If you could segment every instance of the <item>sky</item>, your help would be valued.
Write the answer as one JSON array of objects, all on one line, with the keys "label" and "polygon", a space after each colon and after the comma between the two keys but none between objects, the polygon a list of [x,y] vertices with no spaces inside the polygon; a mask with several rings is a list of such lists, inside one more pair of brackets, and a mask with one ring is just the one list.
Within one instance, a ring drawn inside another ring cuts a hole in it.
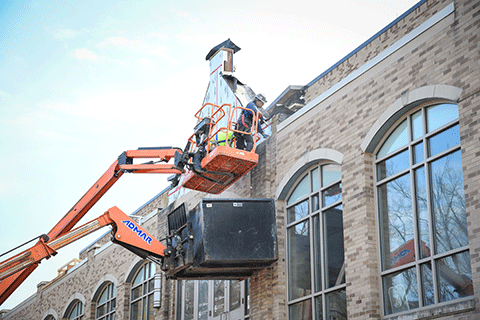
[{"label": "sky", "polygon": [[[210,49],[229,38],[242,49],[233,56],[237,78],[258,93],[263,93],[270,103],[290,85],[305,85],[413,6],[418,0],[346,0],[324,1],[298,0],[293,2],[281,0],[203,1],[181,0],[79,1],[65,0],[39,1],[19,1],[1,0],[0,8],[0,254],[51,229],[124,151],[145,147],[171,146],[183,148],[195,125],[194,113],[201,107],[209,79],[209,65],[205,58]],[[128,214],[132,213],[168,186],[167,175],[141,175],[125,174],[79,223],[84,223],[97,217],[114,205]],[[0,308],[11,309],[35,293],[37,284],[54,278],[59,268],[74,258],[78,258],[78,253],[107,230],[104,229],[60,250],[58,255],[42,263],[35,271]]]}]

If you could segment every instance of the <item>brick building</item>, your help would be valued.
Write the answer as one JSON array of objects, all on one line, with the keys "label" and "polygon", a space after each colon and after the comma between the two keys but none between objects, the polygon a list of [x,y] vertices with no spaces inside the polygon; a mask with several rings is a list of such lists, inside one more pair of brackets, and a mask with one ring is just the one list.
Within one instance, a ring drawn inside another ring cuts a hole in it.
[{"label": "brick building", "polygon": [[[256,168],[219,196],[226,198],[274,198],[276,203],[279,260],[274,265],[254,274],[248,281],[202,280],[174,281],[165,279],[158,267],[109,242],[107,235],[80,253],[80,261],[69,266],[54,280],[39,284],[38,292],[12,310],[3,313],[2,319],[148,319],[199,319],[447,319],[479,319],[480,265],[480,218],[477,218],[480,163],[477,159],[479,142],[480,71],[479,58],[480,1],[456,0],[429,0],[420,2],[339,62],[304,86],[289,86],[266,108],[271,117],[271,137],[258,144],[259,162]],[[156,236],[163,237],[166,232],[166,214],[182,201],[194,206],[205,194],[183,191],[169,196],[164,192],[133,214],[141,216],[141,224]],[[231,73],[225,68],[217,81],[228,91]],[[226,98],[244,104],[237,96],[227,93]]]}]

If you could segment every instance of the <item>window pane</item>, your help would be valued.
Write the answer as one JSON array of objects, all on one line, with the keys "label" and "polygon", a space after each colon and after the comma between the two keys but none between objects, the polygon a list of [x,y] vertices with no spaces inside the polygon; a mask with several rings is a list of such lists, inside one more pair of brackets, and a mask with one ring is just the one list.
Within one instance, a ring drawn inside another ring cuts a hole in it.
[{"label": "window pane", "polygon": [[425,169],[423,166],[414,171],[415,179],[415,197],[417,214],[419,235],[421,243],[420,252],[421,258],[424,258],[430,256],[430,247],[431,249],[430,241],[429,218],[427,201],[426,182],[425,173]]},{"label": "window pane", "polygon": [[317,194],[312,197],[312,212],[319,210],[320,206],[319,201],[319,195]]},{"label": "window pane", "polygon": [[405,151],[377,164],[377,182],[384,179],[399,172],[408,168],[410,164],[409,163],[409,153],[407,149]]},{"label": "window pane", "polygon": [[458,151],[431,163],[431,196],[433,204],[432,207],[434,217],[435,237],[435,248],[437,253],[445,252],[457,248],[468,245],[467,225],[464,192],[461,151]]},{"label": "window pane", "polygon": [[342,187],[341,183],[332,186],[322,192],[323,198],[323,206],[328,206],[342,199]]},{"label": "window pane", "polygon": [[418,308],[419,304],[418,296],[416,272],[416,268],[411,268],[406,270],[386,276],[383,279],[384,297],[385,313],[390,314]]},{"label": "window pane", "polygon": [[107,286],[107,287],[103,289],[102,293],[98,302],[100,304],[104,303],[107,299],[108,294],[108,290],[109,286]]},{"label": "window pane", "polygon": [[345,320],[347,319],[346,300],[346,293],[345,289],[333,292],[326,295],[326,305],[327,319]]},{"label": "window pane", "polygon": [[143,281],[144,272],[144,268],[142,266],[139,271],[134,280],[132,284],[132,286],[135,286],[139,284]]},{"label": "window pane", "polygon": [[322,186],[325,187],[341,179],[341,167],[338,165],[333,164],[330,164],[322,166]]},{"label": "window pane", "polygon": [[418,143],[413,147],[413,151],[414,157],[413,155],[414,163],[415,164],[421,162],[424,160],[424,147],[423,143]]},{"label": "window pane", "polygon": [[443,302],[459,298],[473,295],[472,276],[469,251],[467,251],[441,259],[437,262],[437,274],[439,293],[439,301]]},{"label": "window pane", "polygon": [[150,277],[154,277],[156,271],[156,267],[154,263],[150,262],[149,262],[148,266],[149,264],[150,273],[149,271]]},{"label": "window pane", "polygon": [[290,306],[289,309],[289,319],[302,320],[311,320],[312,318],[312,310],[311,299],[307,299],[307,300],[300,302]]},{"label": "window pane", "polygon": [[432,267],[430,262],[429,262],[422,265],[421,264],[421,269],[423,300],[423,305],[426,306],[431,305],[435,303],[433,284],[432,271],[431,272]]},{"label": "window pane", "polygon": [[456,119],[459,117],[458,113],[458,109],[457,105],[453,104],[442,104],[427,108],[427,132],[431,132],[444,125]]},{"label": "window pane", "polygon": [[329,288],[345,283],[344,254],[343,222],[343,215],[342,206],[340,205],[324,212],[325,233],[324,246],[326,255],[325,260],[325,269],[326,287]]},{"label": "window pane", "polygon": [[289,272],[289,299],[292,300],[306,295],[311,294],[311,280],[310,257],[310,245],[308,219],[307,221],[298,224],[288,229],[288,248],[289,256],[288,254]]},{"label": "window pane", "polygon": [[230,291],[229,289],[230,296],[229,311],[232,311],[237,309],[240,308],[241,302],[241,286],[240,282],[236,280],[232,280],[231,282],[230,280]]},{"label": "window pane", "polygon": [[208,318],[208,280],[199,280],[198,283],[199,288],[198,293],[198,304],[199,320],[207,320]]},{"label": "window pane", "polygon": [[314,249],[314,274],[315,292],[323,290],[322,281],[322,243],[321,230],[322,232],[320,217],[318,214],[313,217],[313,229],[314,237],[313,241]]},{"label": "window pane", "polygon": [[319,171],[318,167],[313,170],[312,170],[311,174],[312,180],[312,192],[319,190],[320,186],[319,179]]},{"label": "window pane", "polygon": [[[150,292],[154,290],[155,283],[155,279],[153,278],[151,278],[148,282],[148,292]],[[145,286],[147,286],[146,284]]]},{"label": "window pane", "polygon": [[147,320],[154,320],[154,309],[153,304],[154,300],[153,298],[153,294],[148,296],[148,305],[147,316]]},{"label": "window pane", "polygon": [[323,311],[322,296],[319,296],[315,298],[315,319],[323,319]]},{"label": "window pane", "polygon": [[403,256],[399,256],[398,253],[404,252],[401,247],[414,238],[413,231],[413,221],[411,197],[410,182],[410,175],[408,174],[382,185],[378,189],[378,195],[380,219],[382,260],[383,270],[388,269],[392,267],[404,264],[411,261],[406,261]]},{"label": "window pane", "polygon": [[459,125],[457,125],[436,135],[428,139],[429,155],[432,156],[460,144],[460,140]]},{"label": "window pane", "polygon": [[296,187],[295,189],[289,198],[287,202],[287,206],[295,202],[301,198],[309,194],[310,193],[309,186],[309,177],[307,174],[300,182]]},{"label": "window pane", "polygon": [[422,115],[422,110],[419,111],[412,115],[411,120],[412,118],[412,134],[413,140],[415,140],[423,136],[423,132]]},{"label": "window pane", "polygon": [[132,289],[131,299],[132,301],[139,298],[140,297],[142,292],[141,291],[142,287],[141,285],[139,286],[135,287],[137,288]]},{"label": "window pane", "polygon": [[104,304],[98,307],[97,308],[97,318],[103,316],[106,312],[106,304]]},{"label": "window pane", "polygon": [[384,143],[377,155],[377,160],[389,154],[393,151],[399,149],[400,147],[405,146],[408,142],[407,121],[405,120],[393,131]]},{"label": "window pane", "polygon": [[194,318],[194,282],[193,280],[189,280],[185,282],[185,290],[184,311],[184,318],[185,320],[189,320]]},{"label": "window pane", "polygon": [[214,317],[218,316],[225,311],[225,280],[214,280]]},{"label": "window pane", "polygon": [[290,223],[297,220],[301,219],[307,216],[308,216],[309,212],[308,205],[308,200],[306,200],[294,206],[287,209],[287,222]]},{"label": "window pane", "polygon": [[140,300],[136,302],[132,304],[131,305],[131,319],[134,320],[141,320],[141,300]]}]

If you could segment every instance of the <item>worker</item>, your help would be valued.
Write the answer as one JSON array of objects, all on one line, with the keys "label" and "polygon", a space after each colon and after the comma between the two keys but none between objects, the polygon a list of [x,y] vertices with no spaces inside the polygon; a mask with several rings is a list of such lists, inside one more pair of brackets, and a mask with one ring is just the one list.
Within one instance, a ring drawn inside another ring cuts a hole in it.
[{"label": "worker", "polygon": [[229,130],[228,133],[228,140],[227,137],[227,132],[223,130],[222,130],[216,134],[211,139],[211,145],[214,147],[219,146],[223,146],[227,145],[231,147],[233,143],[233,132]]},{"label": "worker", "polygon": [[[261,123],[265,122],[262,115],[257,108],[262,108],[265,103],[266,103],[266,99],[263,94],[257,94],[251,102],[246,105],[246,110],[243,110],[237,122],[237,130],[245,132],[250,132],[252,128],[253,119],[253,115],[256,114],[259,116],[257,130],[265,138],[269,137],[266,135],[261,127]],[[253,134],[247,134],[235,132],[236,144],[237,149],[249,151],[253,150],[254,140]]]}]

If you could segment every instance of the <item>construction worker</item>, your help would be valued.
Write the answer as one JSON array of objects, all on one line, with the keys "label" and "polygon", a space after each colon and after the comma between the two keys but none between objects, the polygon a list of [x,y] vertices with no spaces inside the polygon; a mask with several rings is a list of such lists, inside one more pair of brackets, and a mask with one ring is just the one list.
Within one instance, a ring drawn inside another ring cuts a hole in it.
[{"label": "construction worker", "polygon": [[[246,105],[247,110],[243,110],[237,122],[237,130],[245,132],[250,132],[252,128],[253,119],[253,115],[256,114],[259,116],[257,130],[261,134],[266,138],[269,137],[264,132],[260,124],[264,122],[262,114],[258,110],[257,108],[262,108],[265,103],[266,103],[266,99],[263,94],[257,94],[251,102]],[[244,134],[235,132],[236,144],[237,149],[252,151],[254,143],[252,134]]]},{"label": "construction worker", "polygon": [[223,146],[227,145],[227,141],[229,146],[231,147],[233,143],[233,132],[229,130],[228,133],[228,140],[227,137],[227,132],[223,130],[222,130],[216,134],[215,135],[215,136],[211,138],[211,143],[213,147],[219,146]]}]

